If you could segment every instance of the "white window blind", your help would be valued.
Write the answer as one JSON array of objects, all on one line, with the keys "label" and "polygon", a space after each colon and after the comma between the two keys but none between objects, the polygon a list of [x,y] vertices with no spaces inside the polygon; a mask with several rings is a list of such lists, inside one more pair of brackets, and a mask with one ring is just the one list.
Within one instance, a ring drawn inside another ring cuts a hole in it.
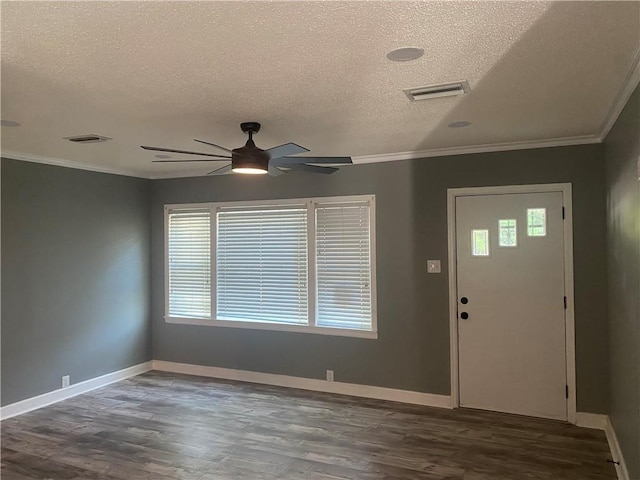
[{"label": "white window blind", "polygon": [[364,330],[372,330],[371,272],[370,207],[369,203],[333,204],[320,204],[316,205],[316,275],[317,289],[316,326]]},{"label": "white window blind", "polygon": [[222,320],[274,322],[277,323],[306,325],[308,321],[307,210],[305,205],[287,205],[275,207],[222,207],[218,209],[217,218],[216,273],[217,319]]},{"label": "white window blind", "polygon": [[171,209],[168,213],[168,312],[170,316],[196,318],[211,318],[211,273],[210,208],[206,208],[178,209]]}]

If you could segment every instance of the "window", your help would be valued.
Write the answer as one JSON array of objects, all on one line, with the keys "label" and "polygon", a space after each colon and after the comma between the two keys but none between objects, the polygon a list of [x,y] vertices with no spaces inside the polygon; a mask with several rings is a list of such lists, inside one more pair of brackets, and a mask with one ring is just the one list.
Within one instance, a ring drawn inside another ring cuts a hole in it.
[{"label": "window", "polygon": [[472,232],[472,256],[489,256],[489,231],[485,229],[479,230],[474,229]]},{"label": "window", "polygon": [[248,208],[219,208],[217,212],[216,284],[217,302],[217,318],[221,320],[277,322],[291,324],[306,324],[308,305],[307,278],[307,242],[306,205],[285,208],[267,209],[258,207]]},{"label": "window", "polygon": [[369,204],[324,205],[319,204],[316,209],[316,260],[317,294],[316,321],[318,326],[349,328],[363,330],[370,329],[371,309],[371,274]]},{"label": "window", "polygon": [[297,331],[376,338],[376,324],[375,311],[374,196],[355,196],[256,202],[238,202],[166,206],[167,270],[167,299],[166,318],[168,322]]},{"label": "window", "polygon": [[516,219],[499,219],[499,241],[498,243],[500,247],[517,247],[517,223]]},{"label": "window", "polygon": [[528,236],[532,237],[541,236],[546,236],[546,208],[527,208],[527,232]]},{"label": "window", "polygon": [[210,246],[210,209],[197,208],[187,209],[169,210],[168,217],[167,255],[168,259],[168,303],[167,308],[169,315],[190,318],[196,318],[207,317],[211,315],[210,279],[211,275]]}]

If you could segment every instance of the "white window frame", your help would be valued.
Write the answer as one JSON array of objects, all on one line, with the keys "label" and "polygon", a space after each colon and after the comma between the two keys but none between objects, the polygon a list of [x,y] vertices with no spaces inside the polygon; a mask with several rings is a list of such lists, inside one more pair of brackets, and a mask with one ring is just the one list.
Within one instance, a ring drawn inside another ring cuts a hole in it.
[{"label": "white window frame", "polygon": [[[165,303],[164,318],[166,323],[176,324],[223,327],[307,333],[373,339],[378,339],[377,326],[376,246],[376,226],[375,195],[354,195],[348,196],[321,197],[268,200],[175,204],[164,205],[164,249]],[[217,212],[219,208],[230,207],[270,207],[295,204],[307,206],[308,284],[308,325],[295,325],[256,321],[234,321],[217,319],[216,275],[217,263]],[[360,330],[341,328],[319,327],[315,325],[316,309],[316,244],[315,203],[325,204],[364,203],[368,203],[370,210],[370,247],[371,301],[371,330]],[[211,216],[211,318],[189,318],[169,316],[169,278],[168,243],[169,237],[168,220],[170,210],[182,208],[209,208]]]}]

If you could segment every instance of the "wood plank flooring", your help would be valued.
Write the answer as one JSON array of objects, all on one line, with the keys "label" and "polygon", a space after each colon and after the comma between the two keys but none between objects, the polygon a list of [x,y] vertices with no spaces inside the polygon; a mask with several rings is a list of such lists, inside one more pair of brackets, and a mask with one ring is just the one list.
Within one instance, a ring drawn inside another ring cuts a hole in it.
[{"label": "wood plank flooring", "polygon": [[262,479],[336,480],[341,479],[509,480],[616,479],[604,433],[551,421],[486,412],[432,408],[157,372],[152,372],[1,422],[1,480],[46,479],[158,480],[173,479],[195,480]]}]

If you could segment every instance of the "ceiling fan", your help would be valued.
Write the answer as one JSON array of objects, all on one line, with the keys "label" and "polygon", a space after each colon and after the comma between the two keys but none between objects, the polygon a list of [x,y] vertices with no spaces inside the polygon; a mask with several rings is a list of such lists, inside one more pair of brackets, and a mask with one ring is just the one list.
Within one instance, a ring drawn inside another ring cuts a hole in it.
[{"label": "ceiling fan", "polygon": [[146,150],[211,157],[206,159],[185,159],[155,160],[151,162],[164,163],[204,162],[231,160],[229,164],[208,173],[207,175],[218,175],[230,172],[248,174],[269,174],[275,176],[284,174],[291,170],[301,170],[314,173],[331,174],[339,169],[334,166],[321,166],[328,165],[353,164],[352,159],[348,157],[292,157],[292,155],[309,152],[309,150],[294,143],[288,143],[265,150],[258,148],[253,141],[253,135],[259,132],[261,125],[256,122],[245,122],[240,125],[241,130],[248,134],[248,140],[244,146],[233,150],[205,141],[193,139],[197,142],[212,146],[231,154],[231,155],[220,155],[157,147],[140,146]]}]

